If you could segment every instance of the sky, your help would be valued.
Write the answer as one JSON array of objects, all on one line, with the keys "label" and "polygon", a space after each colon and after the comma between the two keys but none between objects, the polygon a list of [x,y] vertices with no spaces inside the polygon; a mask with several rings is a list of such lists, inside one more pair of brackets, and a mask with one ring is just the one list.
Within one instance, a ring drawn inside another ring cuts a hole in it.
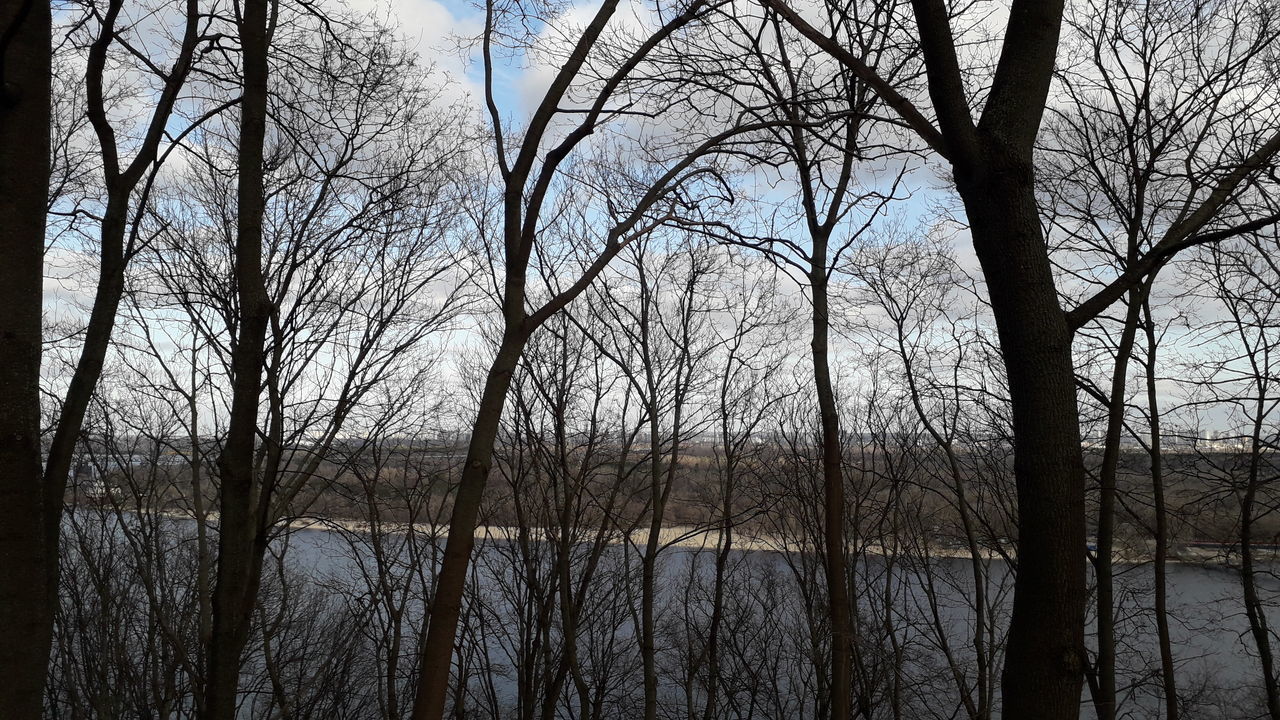
[{"label": "sky", "polygon": [[474,99],[480,97],[480,75],[455,48],[457,38],[476,36],[482,26],[483,18],[478,8],[467,0],[349,0],[353,9],[386,18],[392,26],[398,27],[400,35],[416,49],[424,60],[434,63],[449,74],[458,84],[461,91]]},{"label": "sky", "polygon": [[[483,82],[481,67],[468,56],[464,41],[479,35],[483,22],[482,10],[471,0],[346,0],[352,9],[380,17],[414,48],[426,64],[432,64],[445,73],[452,83],[445,98],[461,102],[479,119],[482,112]],[[496,73],[495,87],[496,97],[508,128],[518,128],[533,109],[556,68],[545,66],[525,67],[524,57],[505,60]],[[560,33],[584,21],[599,4],[593,0],[580,0],[575,4],[566,6],[558,22],[552,23],[547,34]],[[915,194],[910,202],[924,204],[945,196],[938,189],[946,183],[946,178],[935,178],[935,182],[917,176]],[[961,264],[971,271],[976,271],[976,263],[966,233],[956,232],[954,249]],[[54,272],[46,284],[50,295],[73,294]],[[623,10],[615,19],[615,23],[633,22],[635,16]],[[56,269],[70,263],[61,263],[57,257],[50,259]],[[991,22],[1002,23],[1001,17]]]},{"label": "sky", "polygon": [[[480,36],[484,20],[482,9],[472,0],[347,0],[353,9],[386,19],[421,57],[425,64],[431,63],[446,73],[453,85],[448,97],[465,101],[477,115],[483,111],[483,73],[479,62],[474,62],[463,42]],[[500,62],[495,75],[495,98],[505,117],[518,117],[529,113],[550,79],[551,68],[523,69],[515,59]],[[573,6],[567,12],[571,15],[580,12],[585,6]]]}]

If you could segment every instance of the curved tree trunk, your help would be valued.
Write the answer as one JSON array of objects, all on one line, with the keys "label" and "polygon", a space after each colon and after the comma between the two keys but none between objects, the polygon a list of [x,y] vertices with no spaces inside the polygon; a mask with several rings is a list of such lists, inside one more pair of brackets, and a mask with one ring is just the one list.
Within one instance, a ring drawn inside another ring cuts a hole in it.
[{"label": "curved tree trunk", "polygon": [[470,440],[466,459],[452,509],[444,555],[431,605],[428,628],[423,646],[418,683],[412,714],[413,720],[441,720],[444,715],[444,700],[447,695],[457,629],[470,554],[474,543],[474,532],[485,485],[492,465],[493,451],[508,390],[527,337],[520,329],[509,325],[486,378]]}]

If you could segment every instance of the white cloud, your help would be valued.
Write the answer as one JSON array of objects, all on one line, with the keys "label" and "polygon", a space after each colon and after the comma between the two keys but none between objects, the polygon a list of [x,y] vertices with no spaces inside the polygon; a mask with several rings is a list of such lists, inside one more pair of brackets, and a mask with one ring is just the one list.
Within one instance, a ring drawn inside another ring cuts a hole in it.
[{"label": "white cloud", "polygon": [[482,27],[482,19],[477,10],[463,0],[456,0],[446,3],[435,0],[350,0],[351,9],[375,16],[397,29],[398,33],[420,56],[424,65],[433,65],[448,76],[452,86],[441,97],[445,102],[466,100],[468,104],[478,111],[483,97],[482,89],[472,74],[471,63],[465,52],[458,49],[459,41],[478,36]]}]

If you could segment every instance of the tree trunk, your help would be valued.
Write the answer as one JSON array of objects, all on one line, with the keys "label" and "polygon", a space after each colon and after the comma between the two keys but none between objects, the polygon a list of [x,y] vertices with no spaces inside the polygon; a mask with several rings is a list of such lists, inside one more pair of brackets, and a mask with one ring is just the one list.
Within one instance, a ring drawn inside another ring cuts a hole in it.
[{"label": "tree trunk", "polygon": [[[132,186],[118,179],[107,178],[108,198],[101,223],[100,265],[98,282],[85,334],[84,344],[64,398],[55,430],[51,439],[44,475],[50,481],[45,484],[46,503],[59,515],[67,478],[72,469],[75,447],[80,438],[83,422],[103,369],[124,287],[125,255],[124,251],[125,237],[128,231],[128,215]],[[47,530],[50,542],[57,543],[58,518],[49,517]]]},{"label": "tree trunk", "polygon": [[[53,634],[53,611],[57,596],[57,525],[62,498],[56,497],[57,508],[50,508],[42,479],[40,440],[40,381],[43,257],[50,158],[51,54],[51,5],[39,0],[6,3],[0,10],[0,27],[5,45],[0,46],[0,259],[0,387],[0,627],[4,627],[4,649],[0,656],[0,716],[17,720],[36,720],[41,716],[43,692]],[[54,542],[50,546],[46,523],[53,524]]]},{"label": "tree trunk", "polygon": [[262,553],[265,547],[259,519],[269,501],[255,493],[254,457],[266,333],[271,311],[262,268],[262,225],[265,206],[264,185],[264,152],[267,98],[268,0],[246,0],[240,29],[244,74],[239,153],[237,240],[235,250],[235,275],[241,318],[232,357],[233,391],[227,437],[218,461],[221,483],[217,571],[212,603],[213,624],[207,656],[204,720],[231,720],[235,718],[241,655],[247,642],[261,574]]},{"label": "tree trunk", "polygon": [[722,682],[720,664],[720,633],[724,621],[726,577],[730,556],[733,551],[733,532],[734,528],[733,507],[738,458],[738,450],[728,422],[728,402],[727,398],[728,378],[726,373],[722,380],[719,397],[721,448],[724,460],[724,474],[720,491],[720,512],[718,534],[718,546],[715,558],[713,581],[713,591],[705,654],[706,666],[706,689],[707,695],[703,713],[703,720],[711,720],[717,716],[717,705]]},{"label": "tree trunk", "polygon": [[992,141],[983,151],[987,160],[981,170],[957,174],[956,183],[965,204],[974,246],[985,276],[1007,373],[1012,414],[1018,506],[1018,571],[1002,681],[1004,719],[1077,720],[1085,664],[1083,632],[1086,605],[1084,475],[1071,347],[1072,335],[1059,302],[1034,197],[1030,153],[1014,153]]},{"label": "tree trunk", "polygon": [[418,687],[412,714],[413,720],[442,720],[452,661],[456,633],[480,503],[492,464],[493,451],[501,417],[512,378],[527,338],[521,329],[508,324],[502,342],[487,375],[469,444],[467,456],[452,509],[444,554],[431,607],[427,635],[423,646]]},{"label": "tree trunk", "polygon": [[1129,303],[1114,363],[1108,404],[1107,425],[1102,463],[1099,473],[1099,502],[1096,558],[1094,562],[1096,585],[1097,640],[1098,646],[1095,671],[1097,678],[1094,699],[1095,712],[1099,720],[1114,720],[1117,712],[1114,579],[1113,561],[1115,512],[1120,446],[1123,429],[1128,366],[1133,353],[1141,305],[1140,290],[1134,289],[1129,292]]},{"label": "tree trunk", "polygon": [[1271,644],[1271,634],[1263,600],[1258,590],[1254,562],[1254,526],[1258,491],[1264,481],[1261,476],[1264,441],[1262,431],[1268,405],[1274,401],[1266,393],[1266,378],[1260,377],[1255,380],[1257,392],[1254,402],[1248,473],[1240,508],[1240,521],[1239,536],[1241,563],[1239,572],[1246,614],[1260,664],[1268,717],[1272,720],[1280,720],[1280,686],[1275,675],[1275,662]]},{"label": "tree trunk", "polygon": [[852,641],[850,623],[850,608],[846,575],[844,528],[845,522],[845,502],[841,455],[839,418],[828,359],[829,310],[826,277],[826,238],[815,237],[813,268],[810,278],[813,296],[812,339],[811,345],[815,386],[820,413],[822,440],[821,446],[824,495],[824,524],[825,564],[831,637],[830,655],[830,716],[832,720],[846,720],[850,717]]},{"label": "tree trunk", "polygon": [[1145,377],[1150,431],[1149,455],[1155,519],[1154,582],[1154,608],[1161,662],[1161,677],[1165,698],[1166,720],[1179,720],[1178,696],[1167,605],[1167,558],[1169,538],[1167,505],[1165,500],[1161,437],[1161,416],[1157,393],[1156,373],[1157,338],[1148,298],[1143,301],[1143,321],[1146,338]]}]

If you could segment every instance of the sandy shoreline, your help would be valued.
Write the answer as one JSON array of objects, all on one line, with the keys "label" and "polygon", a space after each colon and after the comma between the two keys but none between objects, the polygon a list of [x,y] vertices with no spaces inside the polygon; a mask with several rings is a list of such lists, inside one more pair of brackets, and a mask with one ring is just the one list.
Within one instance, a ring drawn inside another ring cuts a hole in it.
[{"label": "sandy shoreline", "polygon": [[[1233,544],[1196,541],[1188,543],[1173,543],[1168,552],[1167,562],[1234,568],[1239,563],[1239,552]],[[662,549],[680,549],[688,551],[716,551],[719,547],[719,528],[687,525],[662,528],[657,542]],[[918,546],[889,547],[874,543],[848,547],[849,554],[883,557],[968,559],[972,557],[966,547],[940,543],[929,546],[923,553]],[[795,553],[813,552],[814,547],[743,527],[736,527],[731,532],[731,550],[743,552]],[[319,517],[299,517],[282,524],[295,531],[336,532],[367,535],[373,530],[369,521]],[[474,538],[478,541],[516,542],[522,539],[521,529],[513,526],[488,525],[476,528]],[[605,538],[605,544],[642,546],[648,542],[648,529],[636,529],[628,539],[622,531],[611,531]],[[1139,565],[1154,562],[1153,552],[1142,553],[1122,548],[1113,552],[1113,563],[1127,565]],[[414,534],[444,539],[448,530],[447,524],[414,523],[412,527]],[[558,542],[558,536],[549,528],[528,528],[522,537],[531,542]],[[983,560],[996,561],[1015,558],[1014,548],[1009,546],[1001,549],[979,548],[979,555]],[[1280,561],[1280,546],[1266,545],[1255,550],[1255,559],[1265,562]],[[410,531],[409,524],[388,522],[379,524],[382,532],[404,534]],[[196,520],[193,512],[168,510],[155,513],[164,517],[190,521]],[[576,544],[594,542],[597,534],[592,531],[580,534]],[[208,520],[216,525],[218,513],[207,513]],[[136,514],[136,510],[121,510],[123,514]]]}]

